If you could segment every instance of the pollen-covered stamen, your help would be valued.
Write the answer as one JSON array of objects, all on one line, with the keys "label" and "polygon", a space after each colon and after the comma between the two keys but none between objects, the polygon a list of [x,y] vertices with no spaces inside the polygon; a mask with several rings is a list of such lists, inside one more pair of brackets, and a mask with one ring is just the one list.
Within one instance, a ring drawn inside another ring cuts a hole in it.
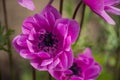
[{"label": "pollen-covered stamen", "polygon": [[73,64],[69,69],[74,73],[71,75],[75,75],[80,76],[81,70],[81,68],[76,65],[78,64],[74,63]]},{"label": "pollen-covered stamen", "polygon": [[45,32],[47,33],[41,34],[40,33],[38,46],[39,50],[44,51],[49,53],[53,53],[55,50],[56,52],[56,50],[58,47],[58,41],[56,37],[56,35],[54,35],[50,32]]}]

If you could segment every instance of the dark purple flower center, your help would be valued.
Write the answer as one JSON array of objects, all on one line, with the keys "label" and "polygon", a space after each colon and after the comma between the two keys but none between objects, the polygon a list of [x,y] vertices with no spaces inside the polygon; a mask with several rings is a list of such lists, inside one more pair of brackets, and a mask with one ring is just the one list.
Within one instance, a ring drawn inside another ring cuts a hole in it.
[{"label": "dark purple flower center", "polygon": [[50,53],[54,53],[58,47],[58,38],[57,40],[56,35],[54,35],[50,32],[47,32],[43,34],[40,34],[39,39],[38,48],[43,51]]},{"label": "dark purple flower center", "polygon": [[73,64],[69,69],[74,73],[71,75],[75,75],[80,76],[81,70],[81,68],[76,65],[78,64],[74,63]]}]

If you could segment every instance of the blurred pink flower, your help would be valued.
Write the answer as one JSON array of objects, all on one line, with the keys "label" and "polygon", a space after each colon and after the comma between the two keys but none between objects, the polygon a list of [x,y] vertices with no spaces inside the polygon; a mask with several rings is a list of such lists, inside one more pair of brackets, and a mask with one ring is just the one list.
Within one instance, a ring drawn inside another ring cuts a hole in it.
[{"label": "blurred pink flower", "polygon": [[50,5],[48,5],[42,12],[31,17],[26,18],[26,19],[23,24],[22,29],[22,31],[23,33],[14,38],[13,43],[13,44],[15,48],[20,54],[23,58],[29,59],[32,66],[37,69],[40,70],[46,70],[50,69],[59,70],[63,70],[68,68],[72,65],[73,61],[73,56],[71,48],[71,44],[74,43],[78,36],[79,32],[79,28],[80,28],[78,23],[74,20],[67,19],[61,18],[61,16],[59,12],[54,8]]},{"label": "blurred pink flower", "polygon": [[55,71],[51,70],[49,71],[52,76],[57,80],[94,80],[98,77],[101,72],[101,66],[93,59],[91,51],[89,48],[86,48],[84,54],[82,53],[83,54],[78,54],[80,55],[76,58],[74,58],[74,60],[73,64],[68,70],[62,71]]},{"label": "blurred pink flower", "polygon": [[91,10],[97,14],[97,15],[101,16],[104,20],[110,24],[116,25],[115,24],[115,23],[113,19],[106,13],[108,12],[116,15],[120,15],[120,9],[115,7],[116,5],[120,4],[120,0],[83,0],[84,3],[91,8]]},{"label": "blurred pink flower", "polygon": [[35,7],[32,0],[17,0],[20,5],[30,10],[34,10],[35,8]]}]

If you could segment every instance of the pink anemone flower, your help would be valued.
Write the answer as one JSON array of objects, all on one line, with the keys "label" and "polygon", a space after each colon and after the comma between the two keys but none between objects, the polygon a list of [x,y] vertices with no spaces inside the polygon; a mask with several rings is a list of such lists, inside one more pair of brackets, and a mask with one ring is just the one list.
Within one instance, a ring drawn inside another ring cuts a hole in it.
[{"label": "pink anemone flower", "polygon": [[107,14],[107,12],[110,13],[117,15],[120,15],[120,9],[116,7],[115,6],[119,4],[120,4],[120,0],[83,0],[84,3],[89,7],[90,7],[90,9],[98,15],[102,17],[104,20],[110,24],[115,25],[115,21]]},{"label": "pink anemone flower", "polygon": [[52,76],[57,80],[96,80],[96,79],[99,75],[101,73],[101,69],[102,70],[100,65],[93,59],[92,54],[90,48],[86,48],[84,53],[80,54],[79,55],[77,58],[74,58],[74,61],[71,67],[68,69],[64,71],[55,71],[51,70],[49,71]]},{"label": "pink anemone flower", "polygon": [[13,39],[13,45],[15,49],[19,52],[22,57],[30,60],[30,64],[35,68],[38,70],[64,70],[68,68],[72,65],[73,61],[73,55],[71,47],[71,43],[72,45],[76,40],[79,34],[80,27],[78,23],[74,20],[61,18],[61,16],[59,12],[53,7],[51,5],[47,5],[45,9],[42,12],[29,17],[24,20],[22,28],[22,33]]}]

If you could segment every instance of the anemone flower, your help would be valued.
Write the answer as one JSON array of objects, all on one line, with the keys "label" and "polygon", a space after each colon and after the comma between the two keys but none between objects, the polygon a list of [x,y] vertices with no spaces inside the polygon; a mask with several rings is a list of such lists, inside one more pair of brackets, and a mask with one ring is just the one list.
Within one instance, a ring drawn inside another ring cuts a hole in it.
[{"label": "anemone flower", "polygon": [[52,76],[57,80],[96,80],[96,79],[99,75],[101,72],[101,66],[93,59],[92,54],[90,48],[86,48],[84,53],[80,54],[79,55],[77,58],[74,58],[74,61],[71,67],[68,69],[64,71],[55,71],[51,70],[49,71]]},{"label": "anemone flower", "polygon": [[79,28],[79,24],[74,20],[61,18],[61,16],[59,12],[53,7],[51,5],[47,5],[43,11],[42,12],[29,17],[24,20],[22,28],[22,33],[14,38],[13,41],[13,45],[14,47],[17,51],[22,57],[30,60],[30,64],[35,68],[38,70],[59,70],[64,70],[68,68],[72,65],[73,61],[73,56],[71,46],[76,40],[78,36],[80,27]]},{"label": "anemone flower", "polygon": [[[115,7],[116,5],[120,4],[120,0],[83,0],[83,1],[88,7],[90,7],[90,9],[98,15],[101,16],[106,22],[108,22],[109,24],[115,25],[115,21],[108,15],[108,13],[111,13],[116,15],[120,15],[120,9],[119,8]],[[109,12],[107,13],[107,12]]]}]

